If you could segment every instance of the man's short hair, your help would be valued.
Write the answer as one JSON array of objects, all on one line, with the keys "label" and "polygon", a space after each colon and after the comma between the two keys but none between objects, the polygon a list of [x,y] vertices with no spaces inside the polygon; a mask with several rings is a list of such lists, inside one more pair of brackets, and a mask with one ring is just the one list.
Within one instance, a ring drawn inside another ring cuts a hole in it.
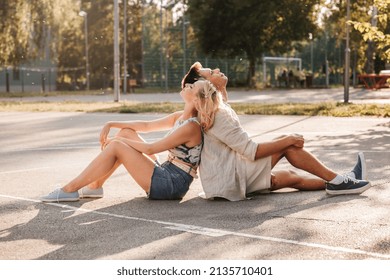
[{"label": "man's short hair", "polygon": [[181,86],[184,88],[185,84],[192,84],[199,80],[203,79],[203,77],[199,74],[199,70],[202,68],[203,68],[200,62],[195,62],[190,68],[190,69],[187,73],[182,80]]}]

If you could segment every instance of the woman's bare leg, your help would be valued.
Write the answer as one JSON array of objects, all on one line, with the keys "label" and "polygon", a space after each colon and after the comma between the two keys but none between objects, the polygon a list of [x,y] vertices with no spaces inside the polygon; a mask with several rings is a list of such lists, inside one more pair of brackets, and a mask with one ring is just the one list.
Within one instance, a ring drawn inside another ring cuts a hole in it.
[{"label": "woman's bare leg", "polygon": [[321,179],[317,178],[312,178],[300,175],[293,171],[275,171],[271,176],[271,191],[272,191],[284,188],[292,188],[297,189],[303,191],[310,191],[321,190],[325,189],[325,181]]},{"label": "woman's bare leg", "polygon": [[114,167],[117,162],[123,164],[129,173],[140,186],[147,192],[149,192],[154,166],[154,162],[148,157],[139,152],[122,142],[114,140],[88,165],[84,171],[70,182],[63,187],[64,192],[74,192],[85,186],[86,186],[102,177],[110,171]]},{"label": "woman's bare leg", "polygon": [[[109,172],[97,180],[93,182],[88,185],[89,188],[94,189],[101,188],[105,182],[114,172],[120,165],[121,163],[117,161]],[[125,138],[138,141],[142,141],[145,142],[145,140],[137,133],[133,130],[129,129],[121,129],[116,135],[116,136]],[[158,158],[154,155],[148,155],[154,162]]]}]

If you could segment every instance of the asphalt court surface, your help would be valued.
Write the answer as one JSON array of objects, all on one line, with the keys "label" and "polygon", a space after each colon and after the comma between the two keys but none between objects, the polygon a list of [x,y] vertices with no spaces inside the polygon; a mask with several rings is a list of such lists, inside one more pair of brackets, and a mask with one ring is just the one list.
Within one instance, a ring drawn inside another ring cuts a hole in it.
[{"label": "asphalt court surface", "polygon": [[[373,187],[361,195],[329,196],[323,191],[309,192],[299,192],[288,190],[254,197],[250,200],[237,202],[203,200],[198,195],[201,190],[200,179],[195,180],[183,201],[150,201],[122,167],[105,184],[105,197],[101,199],[86,199],[71,203],[45,204],[38,201],[39,197],[51,191],[56,184],[63,184],[78,174],[99,152],[98,136],[102,125],[109,120],[155,119],[163,114],[96,114],[74,113],[23,113],[9,112],[0,114],[0,260],[61,260],[130,259],[151,260],[178,259],[182,260],[195,259],[332,260],[390,259],[390,122],[388,118],[342,118],[291,116],[240,116],[241,124],[256,141],[266,141],[283,134],[298,132],[306,137],[306,147],[326,164],[337,171],[346,172],[354,165],[358,151],[365,152],[368,168],[368,175]],[[151,141],[161,138],[165,132],[143,135],[146,140]],[[279,169],[290,168],[284,160],[275,168]],[[159,158],[163,160],[166,154],[162,153]]]}]

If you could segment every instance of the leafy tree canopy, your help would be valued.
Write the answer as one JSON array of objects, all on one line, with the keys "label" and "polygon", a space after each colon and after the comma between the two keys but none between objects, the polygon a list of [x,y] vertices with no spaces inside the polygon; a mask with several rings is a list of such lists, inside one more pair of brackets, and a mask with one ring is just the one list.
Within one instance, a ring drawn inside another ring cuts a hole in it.
[{"label": "leafy tree canopy", "polygon": [[255,65],[257,60],[261,58],[262,54],[269,53],[284,53],[292,49],[294,41],[301,40],[308,37],[308,33],[314,33],[316,29],[315,21],[316,17],[315,10],[318,4],[318,0],[282,0],[278,1],[268,0],[264,1],[252,0],[193,0],[188,3],[188,12],[190,16],[191,25],[194,27],[199,46],[205,53],[217,55],[223,54],[229,56],[241,55],[245,54],[250,62],[248,74],[248,81],[252,86],[255,72]]},{"label": "leafy tree canopy", "polygon": [[350,21],[349,23],[353,25],[355,29],[359,31],[363,36],[364,41],[371,41],[376,43],[376,46],[379,51],[380,57],[384,59],[388,62],[390,62],[390,26],[388,23],[388,19],[390,16],[390,0],[374,0],[372,11],[374,20],[370,22],[358,21]]}]

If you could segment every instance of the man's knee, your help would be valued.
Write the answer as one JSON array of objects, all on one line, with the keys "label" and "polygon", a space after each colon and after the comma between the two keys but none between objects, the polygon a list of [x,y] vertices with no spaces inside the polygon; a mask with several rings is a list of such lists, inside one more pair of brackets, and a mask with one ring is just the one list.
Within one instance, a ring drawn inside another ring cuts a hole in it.
[{"label": "man's knee", "polygon": [[274,140],[282,138],[288,136],[286,135],[281,135],[275,138],[274,139]]},{"label": "man's knee", "polygon": [[290,156],[291,156],[298,153],[302,151],[303,148],[302,147],[290,146],[285,150],[285,155]]},{"label": "man's knee", "polygon": [[295,171],[291,170],[285,170],[281,171],[278,171],[274,173],[271,174],[271,190],[275,190],[286,187],[287,186],[291,184],[295,184],[299,177],[297,173]]}]

